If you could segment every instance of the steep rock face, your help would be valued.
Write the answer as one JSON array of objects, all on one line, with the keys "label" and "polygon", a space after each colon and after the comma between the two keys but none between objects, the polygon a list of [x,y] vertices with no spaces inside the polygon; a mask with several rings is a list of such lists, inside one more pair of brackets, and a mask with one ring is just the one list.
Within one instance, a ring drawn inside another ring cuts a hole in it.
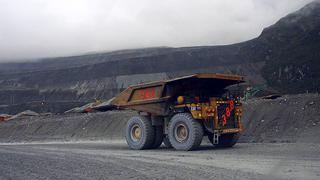
[{"label": "steep rock face", "polygon": [[[274,25],[264,30],[261,35],[255,42],[257,42],[265,54],[264,58],[266,64],[262,72],[269,85],[284,93],[300,93],[308,91],[319,92],[320,82],[320,1],[316,1],[310,4],[309,4],[300,10],[285,17],[280,20]],[[257,52],[263,55],[263,52]]]},{"label": "steep rock face", "polygon": [[[35,100],[56,101],[91,101],[95,98],[106,99],[114,96],[129,85],[145,82],[166,79],[188,74],[202,72],[239,74],[247,76],[248,84],[255,85],[268,84],[268,88],[284,93],[298,93],[307,91],[312,92],[319,91],[320,84],[320,65],[319,61],[320,43],[320,4],[318,0],[306,6],[300,10],[285,17],[272,26],[265,29],[259,37],[249,41],[232,45],[222,46],[211,46],[176,48],[165,47],[129,50],[125,50],[106,53],[100,53],[77,56],[46,59],[30,63],[8,63],[0,65],[0,88],[6,97],[0,101],[0,105],[12,102],[12,97],[18,103],[23,103]],[[16,89],[29,91],[31,89],[35,90],[29,99],[19,98],[19,92],[15,98]],[[9,99],[5,94],[11,94]]]}]

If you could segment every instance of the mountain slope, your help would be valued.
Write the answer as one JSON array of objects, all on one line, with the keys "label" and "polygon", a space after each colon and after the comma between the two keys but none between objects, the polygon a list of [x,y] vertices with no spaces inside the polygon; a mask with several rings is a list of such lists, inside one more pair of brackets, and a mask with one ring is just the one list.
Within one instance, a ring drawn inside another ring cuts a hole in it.
[{"label": "mountain slope", "polygon": [[[320,82],[320,65],[319,61],[320,53],[320,1],[315,1],[302,8],[302,9],[283,18],[273,25],[263,30],[262,34],[258,37],[249,41],[232,45],[176,48],[165,47],[118,51],[106,53],[100,53],[77,56],[46,59],[31,63],[14,63],[0,64],[0,93],[1,97],[0,104],[13,104],[34,101],[90,101],[94,98],[105,99],[112,97],[131,84],[170,78],[198,72],[227,73],[238,74],[247,76],[248,84],[253,86],[267,84],[269,90],[285,93],[319,92]],[[34,92],[25,100],[19,99],[16,93],[18,90],[20,94],[23,89]]]},{"label": "mountain slope", "polygon": [[300,10],[282,19],[274,25],[264,30],[260,38],[271,50],[270,59],[268,60],[263,72],[265,77],[268,81],[269,85],[282,91],[292,93],[310,91],[319,91],[320,83],[320,2],[317,1],[306,6]]}]

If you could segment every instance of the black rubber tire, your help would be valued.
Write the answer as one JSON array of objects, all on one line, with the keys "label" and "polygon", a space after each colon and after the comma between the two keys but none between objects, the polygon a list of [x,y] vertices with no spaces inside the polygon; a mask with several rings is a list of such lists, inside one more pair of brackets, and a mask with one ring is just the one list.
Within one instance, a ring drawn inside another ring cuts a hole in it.
[{"label": "black rubber tire", "polygon": [[173,148],[173,147],[170,142],[168,136],[169,135],[165,135],[165,137],[163,139],[163,143],[165,146],[165,147],[169,148]]},{"label": "black rubber tire", "polygon": [[[168,133],[169,137],[170,144],[177,150],[182,150],[186,151],[193,150],[199,147],[201,143],[203,136],[203,128],[200,122],[194,119],[193,118],[190,113],[180,113],[173,116],[169,123]],[[175,128],[179,123],[183,123],[186,126],[188,133],[187,139],[185,141],[181,142],[178,141],[175,136]]]},{"label": "black rubber tire", "polygon": [[[128,146],[132,149],[138,150],[147,149],[151,148],[153,144],[154,140],[154,136],[155,132],[154,133],[154,128],[151,123],[151,120],[144,116],[136,116],[131,118],[130,118],[128,122],[127,121],[125,136]],[[134,125],[138,125],[141,130],[141,136],[139,140],[138,141],[134,141],[131,136],[131,130]]]},{"label": "black rubber tire", "polygon": [[155,149],[160,147],[162,143],[163,139],[163,127],[161,126],[153,126],[154,128],[154,140],[153,144],[151,148]]},{"label": "black rubber tire", "polygon": [[208,134],[208,138],[211,143],[216,147],[233,147],[237,142],[240,136],[240,134],[239,133],[227,134],[223,134],[219,136],[219,143],[217,144],[213,144],[213,134],[209,133],[211,134]]}]

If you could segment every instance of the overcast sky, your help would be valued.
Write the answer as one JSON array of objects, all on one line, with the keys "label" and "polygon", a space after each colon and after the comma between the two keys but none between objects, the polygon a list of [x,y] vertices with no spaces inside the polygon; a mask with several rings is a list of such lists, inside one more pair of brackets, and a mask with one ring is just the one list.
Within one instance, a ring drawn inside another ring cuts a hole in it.
[{"label": "overcast sky", "polygon": [[259,35],[263,28],[272,24],[285,15],[300,8],[313,0],[0,0],[0,61],[10,61],[19,59],[23,60],[33,58],[72,55],[96,51],[107,51],[121,49],[157,46],[171,46],[176,47],[185,46],[229,44],[250,39]]}]

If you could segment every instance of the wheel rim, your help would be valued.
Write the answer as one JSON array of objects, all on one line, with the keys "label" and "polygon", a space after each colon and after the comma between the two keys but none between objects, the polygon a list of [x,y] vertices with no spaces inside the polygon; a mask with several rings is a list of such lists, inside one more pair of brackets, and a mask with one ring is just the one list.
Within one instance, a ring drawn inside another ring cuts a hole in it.
[{"label": "wheel rim", "polygon": [[186,141],[188,138],[188,130],[187,126],[183,123],[180,123],[176,125],[175,128],[174,132],[175,138],[177,141],[181,143]]},{"label": "wheel rim", "polygon": [[131,132],[130,135],[131,135],[131,139],[136,142],[140,140],[141,138],[141,129],[139,125],[138,124],[134,124],[136,125],[133,125],[130,132]]}]

